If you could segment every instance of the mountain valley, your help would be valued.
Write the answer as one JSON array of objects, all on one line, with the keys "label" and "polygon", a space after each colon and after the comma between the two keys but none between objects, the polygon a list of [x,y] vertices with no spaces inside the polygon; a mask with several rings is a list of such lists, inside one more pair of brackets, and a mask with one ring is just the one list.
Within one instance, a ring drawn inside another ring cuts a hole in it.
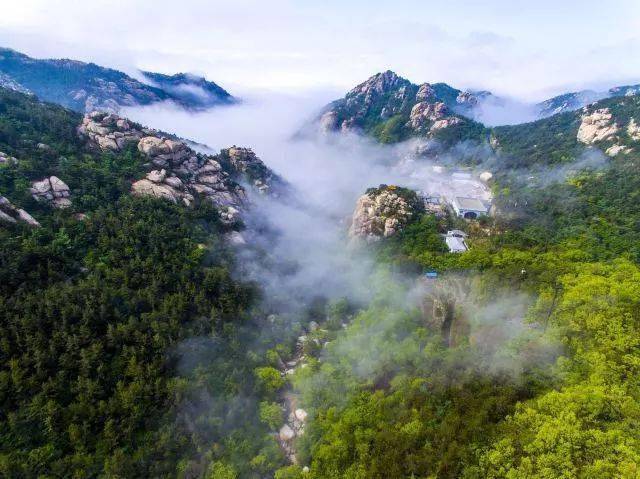
[{"label": "mountain valley", "polygon": [[[143,72],[144,83],[115,70],[69,60],[36,60],[4,48],[0,53],[0,473],[4,477],[275,479],[384,478],[634,478],[640,469],[640,384],[640,240],[640,97],[635,86],[565,94],[535,105],[536,121],[497,126],[480,122],[482,102],[502,100],[486,91],[463,91],[442,83],[414,84],[389,70],[372,76],[341,98],[311,111],[293,94],[284,114],[235,97],[201,77]],[[239,147],[229,130],[248,140]]]}]

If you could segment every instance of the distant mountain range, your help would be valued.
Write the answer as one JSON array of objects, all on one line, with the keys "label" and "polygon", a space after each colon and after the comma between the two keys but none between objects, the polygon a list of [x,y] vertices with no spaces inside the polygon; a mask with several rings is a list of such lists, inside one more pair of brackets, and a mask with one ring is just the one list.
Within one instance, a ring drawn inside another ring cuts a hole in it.
[{"label": "distant mountain range", "polygon": [[602,99],[614,97],[629,96],[637,95],[640,91],[640,84],[635,85],[630,85],[614,87],[604,92],[600,91],[585,90],[563,94],[544,101],[536,105],[539,109],[539,116],[544,118],[555,114],[578,109]]},{"label": "distant mountain range", "polygon": [[[386,71],[373,76],[347,93],[345,97],[330,103],[302,133],[327,132],[353,132],[367,135],[383,143],[395,143],[412,138],[433,139],[422,146],[425,154],[436,155],[447,151],[451,147],[465,143],[489,146],[502,165],[494,165],[496,169],[529,168],[535,165],[561,164],[569,158],[578,158],[596,148],[610,158],[632,156],[640,147],[640,87],[631,85],[613,88],[603,93],[585,91],[565,94],[540,103],[537,120],[512,125],[494,126],[483,124],[473,119],[482,107],[483,100],[498,104],[500,99],[487,92],[462,91],[442,83],[416,85],[390,71]],[[469,162],[483,161],[483,152],[470,150]]]},{"label": "distant mountain range", "polygon": [[149,72],[141,72],[148,83],[137,80],[122,72],[94,64],[66,59],[35,59],[10,49],[0,48],[0,86],[25,93],[31,93],[46,101],[54,102],[71,109],[82,112],[101,110],[115,112],[124,106],[146,105],[163,101],[173,101],[188,109],[202,109],[217,105],[233,103],[237,100],[217,84],[195,75],[180,73],[172,76]]},{"label": "distant mountain range", "polygon": [[[344,97],[329,104],[321,112],[316,123],[322,131],[338,131],[358,130],[369,134],[384,142],[392,142],[416,135],[436,138],[443,136],[442,130],[454,127],[458,131],[453,136],[459,140],[478,132],[475,122],[486,122],[488,110],[515,110],[514,102],[485,91],[464,91],[443,83],[425,83],[417,85],[389,70],[374,75],[348,92]],[[509,116],[512,123],[521,123],[579,109],[596,101],[611,97],[630,96],[640,93],[640,85],[629,85],[612,88],[604,93],[589,90],[567,93],[536,104],[517,104],[521,114],[501,115],[506,120],[501,123],[489,123],[490,125],[510,123]]]},{"label": "distant mountain range", "polygon": [[[441,130],[455,126],[458,131],[454,136],[459,138],[474,134],[477,121],[489,125],[512,124],[535,120],[578,109],[605,98],[631,96],[640,93],[640,84],[619,86],[605,91],[584,90],[562,94],[536,104],[519,104],[486,91],[461,90],[444,83],[428,83],[416,84],[388,70],[371,77],[348,92],[344,97],[326,106],[318,120],[323,130],[362,130],[384,141],[395,141],[401,138],[418,134],[435,137],[442,136]],[[126,106],[147,105],[164,101],[172,101],[187,109],[201,109],[238,102],[236,98],[217,84],[202,77],[187,73],[169,75],[141,70],[139,80],[117,70],[69,59],[35,59],[11,49],[0,48],[0,86],[24,93],[31,93],[46,101],[54,102],[76,111],[85,112],[96,110],[115,112]],[[519,114],[513,111],[520,108]]]}]

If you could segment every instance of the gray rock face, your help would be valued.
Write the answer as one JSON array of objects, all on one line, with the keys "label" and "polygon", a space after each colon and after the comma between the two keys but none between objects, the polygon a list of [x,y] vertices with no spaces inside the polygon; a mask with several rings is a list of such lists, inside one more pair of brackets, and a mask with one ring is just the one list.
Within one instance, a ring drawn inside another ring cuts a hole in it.
[{"label": "gray rock face", "polygon": [[31,186],[30,191],[34,199],[38,201],[47,203],[56,208],[66,208],[71,206],[70,191],[69,186],[56,176],[52,176],[38,181],[33,182]]},{"label": "gray rock face", "polygon": [[[489,96],[488,92],[471,93],[461,91],[443,83],[416,85],[390,71],[386,71],[373,76],[348,92],[344,98],[332,102],[316,120],[316,131],[323,133],[339,131],[374,132],[392,118],[401,120],[405,128],[404,133],[412,135],[433,136],[434,132],[465,121],[460,115],[474,116],[473,110],[478,103],[478,95]],[[435,128],[431,128],[435,121],[439,122]]]},{"label": "gray rock face", "polygon": [[377,189],[363,195],[358,199],[349,230],[349,237],[365,240],[367,242],[374,242],[393,235],[404,228],[415,216],[418,212],[416,204],[408,200],[397,191],[396,187],[391,186]]},{"label": "gray rock face", "polygon": [[0,222],[15,224],[21,222],[28,224],[29,226],[38,227],[40,226],[39,222],[23,209],[18,208],[11,203],[7,198],[0,196]]},{"label": "gray rock face", "polygon": [[431,101],[436,98],[436,94],[432,86],[428,83],[424,83],[420,85],[418,90],[416,94],[416,101],[420,102],[425,101]]},{"label": "gray rock face", "polygon": [[163,136],[158,132],[144,128],[114,114],[92,113],[85,116],[77,132],[86,139],[89,147],[105,151],[120,151],[130,143],[136,143],[138,151],[147,158],[152,169],[147,173],[146,177],[133,183],[132,194],[158,197],[177,203],[192,204],[196,197],[201,196],[214,204],[220,212],[221,219],[226,222],[234,222],[239,219],[240,211],[247,205],[246,191],[237,181],[245,181],[262,194],[272,194],[273,186],[280,180],[250,149],[235,147],[224,150],[218,155],[204,155],[196,152],[185,143],[176,139]]},{"label": "gray rock face", "polygon": [[338,124],[339,122],[337,113],[334,111],[328,111],[321,115],[319,122],[319,126],[321,133],[329,133],[338,129]]},{"label": "gray rock face", "polygon": [[602,108],[592,112],[586,111],[582,116],[581,124],[578,130],[577,137],[578,141],[587,144],[592,144],[610,138],[618,132],[618,127],[615,122],[611,113],[608,108]]},{"label": "gray rock face", "polygon": [[6,154],[6,153],[0,151],[0,165],[5,164],[5,165],[12,164],[17,164],[18,160],[15,158]]},{"label": "gray rock face", "polygon": [[409,127],[415,130],[422,130],[426,125],[443,118],[449,113],[447,106],[443,102],[430,103],[423,101],[416,104],[412,107],[408,124]]},{"label": "gray rock face", "polygon": [[229,166],[237,176],[248,183],[261,194],[278,196],[279,192],[284,186],[284,182],[279,176],[275,174],[259,159],[251,149],[238,147],[235,146],[222,151],[223,156],[228,156],[229,160]]},{"label": "gray rock face", "polygon": [[640,125],[637,124],[634,118],[631,118],[627,126],[627,133],[632,140],[635,141],[640,141]]},{"label": "gray rock face", "polygon": [[78,128],[79,135],[87,139],[90,147],[100,150],[107,151],[122,151],[130,142],[138,142],[143,135],[142,131],[132,127],[128,121],[114,114],[110,114],[94,111],[85,115],[81,124]]},{"label": "gray rock face", "polygon": [[16,91],[22,93],[27,94],[31,94],[30,90],[19,83],[14,79],[8,75],[0,71],[0,87]]}]

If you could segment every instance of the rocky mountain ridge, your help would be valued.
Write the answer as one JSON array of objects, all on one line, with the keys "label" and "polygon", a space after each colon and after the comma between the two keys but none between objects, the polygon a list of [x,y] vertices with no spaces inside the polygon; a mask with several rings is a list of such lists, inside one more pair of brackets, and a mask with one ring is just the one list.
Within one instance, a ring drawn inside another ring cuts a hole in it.
[{"label": "rocky mountain ridge", "polygon": [[614,87],[606,91],[583,90],[576,92],[566,93],[541,102],[536,105],[539,111],[538,116],[542,118],[569,111],[574,111],[603,99],[615,97],[633,96],[640,93],[640,84],[636,85],[629,85]]},{"label": "rocky mountain ridge", "polygon": [[180,74],[171,76],[144,71],[144,75],[151,84],[144,83],[122,72],[94,64],[66,59],[36,59],[7,48],[0,48],[0,86],[25,93],[36,94],[40,99],[56,103],[79,112],[91,112],[95,110],[118,112],[122,107],[151,104],[163,101],[172,101],[188,109],[200,109],[223,104],[229,104],[237,101],[230,94],[216,84],[194,75]]},{"label": "rocky mountain ridge", "polygon": [[85,115],[77,133],[85,139],[89,148],[105,151],[122,151],[132,143],[137,145],[137,149],[148,159],[146,177],[132,183],[132,194],[137,195],[148,195],[190,205],[198,198],[204,198],[216,206],[223,222],[232,223],[239,219],[241,210],[247,205],[247,194],[241,183],[247,184],[261,194],[279,194],[284,186],[284,181],[274,173],[248,148],[231,147],[223,150],[217,155],[207,155],[196,152],[184,142],[167,136],[160,132],[146,128],[116,115],[98,112]]},{"label": "rocky mountain ridge", "polygon": [[202,77],[186,73],[179,73],[172,75],[168,75],[152,72],[142,71],[143,76],[153,85],[165,91],[182,104],[187,106],[192,105],[201,108],[207,108],[222,104],[229,104],[238,101],[225,90],[217,84]]},{"label": "rocky mountain ridge", "polygon": [[[480,98],[471,92],[458,90],[443,83],[416,85],[388,70],[371,77],[348,92],[343,99],[337,100],[326,107],[317,120],[318,124],[322,132],[341,131],[358,131],[373,132],[382,125],[393,123],[393,128],[399,131],[403,130],[401,136],[420,134],[428,135],[433,132],[469,121],[465,116],[476,106]],[[480,92],[480,97],[490,94],[487,92]]]},{"label": "rocky mountain ridge", "polygon": [[[453,133],[446,135],[477,139],[483,135],[474,119],[482,119],[483,108],[489,101],[493,108],[509,108],[509,101],[486,91],[463,91],[442,83],[425,83],[417,85],[391,71],[387,71],[376,74],[352,89],[341,99],[336,100],[325,107],[315,120],[315,128],[322,132],[363,132],[387,143],[403,140],[413,136],[438,139],[440,131],[456,126],[465,134]],[[563,94],[536,104],[527,105],[534,117],[541,119],[561,113],[578,110],[585,106],[606,98],[633,96],[640,92],[640,85],[628,85],[612,88],[605,92],[587,90]]]}]

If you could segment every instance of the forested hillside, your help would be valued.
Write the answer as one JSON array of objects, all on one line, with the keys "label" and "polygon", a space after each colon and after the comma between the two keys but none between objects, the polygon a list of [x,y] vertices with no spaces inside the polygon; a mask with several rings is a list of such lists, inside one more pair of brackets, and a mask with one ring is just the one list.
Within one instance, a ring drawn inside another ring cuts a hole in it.
[{"label": "forested hillside", "polygon": [[[640,102],[636,97],[615,98],[529,124],[489,129],[467,121],[477,136],[450,127],[443,145],[477,146],[470,162],[490,169],[495,214],[467,222],[446,209],[432,210],[414,190],[386,184],[362,192],[350,230],[372,240],[347,249],[347,227],[341,244],[351,261],[333,273],[347,275],[367,264],[368,277],[355,276],[369,299],[305,292],[303,301],[284,285],[302,266],[267,249],[283,233],[270,230],[268,210],[257,210],[260,246],[230,241],[252,225],[223,217],[205,192],[191,201],[131,195],[133,182],[166,181],[176,157],[148,151],[163,146],[200,161],[189,180],[200,187],[203,176],[234,170],[236,180],[266,191],[283,183],[251,151],[235,147],[214,156],[196,154],[132,122],[118,128],[105,127],[125,120],[100,114],[85,117],[25,94],[0,89],[0,231],[0,475],[7,477],[129,477],[326,479],[343,478],[636,478],[640,470],[640,370],[640,202],[640,127]],[[463,229],[468,251],[449,253],[442,234]],[[136,142],[100,149],[99,139],[133,136]],[[249,274],[264,266],[269,284],[248,281]],[[48,177],[50,198],[33,186]],[[81,122],[93,135],[91,142],[77,131]]]},{"label": "forested hillside", "polygon": [[[386,477],[509,478],[532,477],[637,478],[640,458],[639,409],[640,390],[635,371],[640,355],[637,338],[640,325],[640,262],[639,145],[632,118],[640,118],[639,100],[630,97],[605,100],[583,111],[561,114],[538,122],[492,130],[499,158],[493,163],[496,216],[465,224],[449,214],[438,217],[427,211],[396,235],[381,240],[372,247],[391,271],[375,302],[358,314],[346,330],[330,332],[327,350],[294,377],[314,420],[301,446],[310,464],[310,477],[382,478]],[[407,308],[402,287],[395,289],[387,285],[426,271],[437,273],[421,280],[425,296],[419,308]],[[446,253],[439,233],[459,227],[468,231],[469,252]],[[585,118],[595,112],[604,116],[593,132],[585,127]],[[596,162],[583,162],[584,155],[596,157]],[[590,131],[597,140],[587,142]]]},{"label": "forested hillside", "polygon": [[[18,160],[0,165],[0,190],[14,205],[26,208],[39,220],[41,227],[0,222],[0,475],[6,477],[196,477],[206,473],[221,457],[241,471],[252,470],[249,461],[263,453],[259,468],[275,468],[284,460],[267,427],[258,420],[259,400],[269,395],[255,379],[253,368],[267,363],[259,347],[250,352],[245,345],[256,342],[251,312],[259,293],[255,286],[231,277],[233,258],[223,235],[228,228],[220,224],[215,209],[204,202],[190,208],[159,199],[131,197],[129,191],[145,160],[137,149],[105,153],[86,150],[76,132],[81,116],[15,92],[0,89],[0,149]],[[31,180],[54,174],[70,184],[72,206],[59,210],[33,199],[29,189]],[[204,353],[206,344],[216,350],[213,358]]]},{"label": "forested hillside", "polygon": [[120,71],[90,63],[67,59],[36,59],[10,49],[0,47],[0,86],[17,91],[36,95],[42,99],[59,104],[76,111],[88,113],[97,109],[115,112],[124,106],[147,105],[164,101],[172,101],[188,109],[201,109],[224,104],[230,104],[236,101],[230,94],[218,85],[203,78],[185,74],[167,75],[149,72],[142,73],[150,84],[142,82]]}]

